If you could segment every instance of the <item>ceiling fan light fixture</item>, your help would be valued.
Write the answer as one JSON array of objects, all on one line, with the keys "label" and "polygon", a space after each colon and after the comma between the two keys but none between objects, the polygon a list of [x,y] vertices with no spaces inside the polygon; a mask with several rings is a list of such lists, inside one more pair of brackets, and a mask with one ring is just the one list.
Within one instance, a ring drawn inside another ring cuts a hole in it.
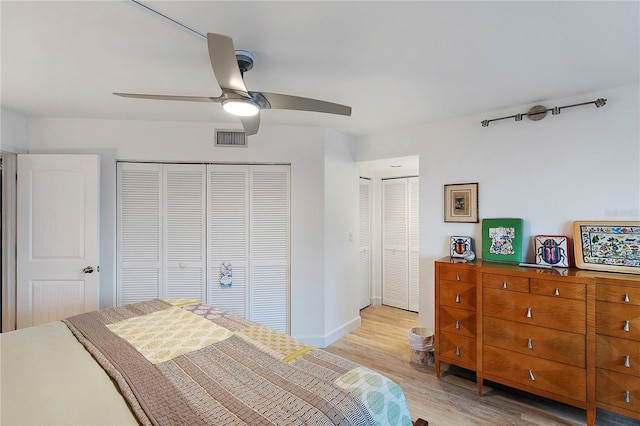
[{"label": "ceiling fan light fixture", "polygon": [[259,107],[253,102],[249,100],[241,99],[228,99],[222,102],[224,110],[231,114],[238,116],[252,116],[256,115],[259,111]]}]

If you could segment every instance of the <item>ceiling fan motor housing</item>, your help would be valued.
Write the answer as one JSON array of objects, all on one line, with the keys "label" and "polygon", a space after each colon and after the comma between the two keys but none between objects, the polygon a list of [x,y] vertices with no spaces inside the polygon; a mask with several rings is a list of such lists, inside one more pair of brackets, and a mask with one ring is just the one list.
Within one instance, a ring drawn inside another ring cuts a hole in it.
[{"label": "ceiling fan motor housing", "polygon": [[243,50],[235,50],[236,58],[241,73],[251,70],[253,68],[254,60],[254,55],[250,52]]}]

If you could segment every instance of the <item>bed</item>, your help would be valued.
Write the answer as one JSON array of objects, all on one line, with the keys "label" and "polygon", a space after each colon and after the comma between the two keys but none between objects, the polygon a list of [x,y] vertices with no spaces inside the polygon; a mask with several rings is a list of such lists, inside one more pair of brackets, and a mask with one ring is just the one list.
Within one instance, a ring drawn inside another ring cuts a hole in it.
[{"label": "bed", "polygon": [[0,335],[1,365],[1,423],[8,425],[26,424],[175,425],[293,425],[297,424],[356,425],[412,425],[405,397],[399,386],[382,375],[336,355],[307,345],[293,338],[242,318],[194,301],[182,299],[157,299],[83,314],[59,321]]}]

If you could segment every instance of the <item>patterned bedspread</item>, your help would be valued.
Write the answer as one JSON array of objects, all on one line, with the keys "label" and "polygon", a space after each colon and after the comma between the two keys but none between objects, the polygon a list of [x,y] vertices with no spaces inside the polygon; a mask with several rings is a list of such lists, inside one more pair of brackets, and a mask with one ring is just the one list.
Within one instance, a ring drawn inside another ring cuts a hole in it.
[{"label": "patterned bedspread", "polygon": [[399,386],[382,375],[331,353],[314,348],[288,336],[231,314],[191,301],[176,299],[155,300],[83,314],[63,320],[66,325],[116,382],[141,424],[174,425],[304,425],[412,425],[405,397]]}]

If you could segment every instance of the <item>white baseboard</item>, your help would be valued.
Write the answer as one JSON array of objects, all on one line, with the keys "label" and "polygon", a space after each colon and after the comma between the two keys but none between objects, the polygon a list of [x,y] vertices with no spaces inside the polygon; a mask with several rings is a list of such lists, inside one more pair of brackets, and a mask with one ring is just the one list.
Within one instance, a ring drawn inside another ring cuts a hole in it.
[{"label": "white baseboard", "polygon": [[309,345],[319,348],[324,348],[328,346],[359,327],[361,324],[361,318],[358,314],[358,316],[323,336],[294,336],[295,338],[304,342]]}]

